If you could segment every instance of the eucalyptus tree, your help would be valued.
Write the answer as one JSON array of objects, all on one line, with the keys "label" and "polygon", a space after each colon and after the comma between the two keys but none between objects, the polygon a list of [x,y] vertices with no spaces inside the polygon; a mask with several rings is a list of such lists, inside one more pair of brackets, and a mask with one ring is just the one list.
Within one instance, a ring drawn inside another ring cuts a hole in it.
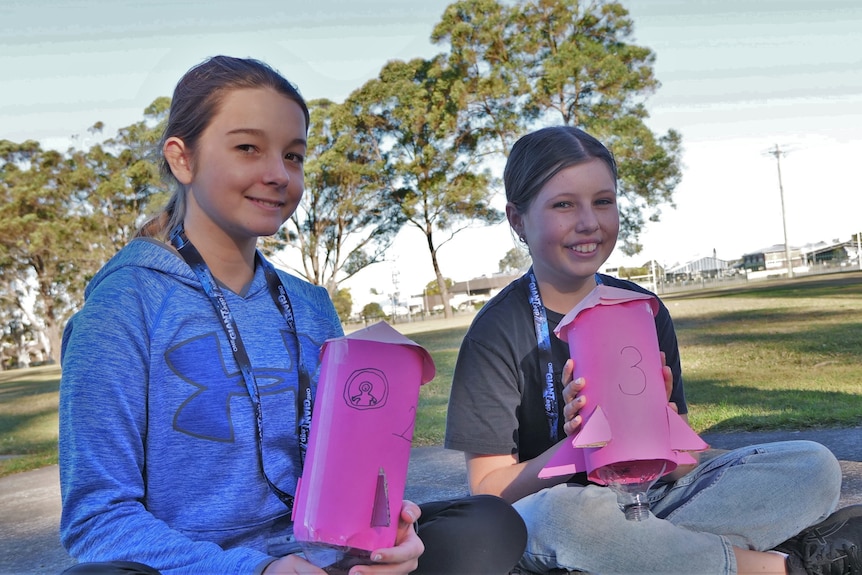
[{"label": "eucalyptus tree", "polygon": [[[58,360],[61,333],[67,319],[82,303],[85,286],[99,268],[131,238],[142,215],[154,201],[161,201],[157,171],[151,151],[167,108],[165,99],[159,99],[147,109],[143,121],[120,130],[115,138],[82,149],[71,147],[64,152],[43,149],[35,140],[18,143],[0,140],[0,269],[4,278],[5,298],[15,298],[15,307],[25,314],[34,332],[45,339],[44,347],[48,357]],[[97,122],[90,132],[101,133],[102,124]]]},{"label": "eucalyptus tree", "polygon": [[74,162],[68,156],[54,150],[43,150],[38,142],[26,141],[20,144],[4,140],[0,144],[0,264],[6,296],[14,299],[14,307],[32,314],[29,318],[38,324],[31,327],[42,331],[46,336],[45,354],[58,361],[60,336],[63,325],[80,300],[83,288],[81,263],[89,249],[86,239],[88,227],[80,218],[71,217],[73,197],[86,183],[86,177],[76,171]]},{"label": "eucalyptus tree", "polygon": [[[356,131],[366,149],[377,149],[390,187],[379,197],[381,202],[396,201],[406,225],[416,227],[424,236],[434,273],[444,302],[449,300],[448,288],[439,264],[439,250],[459,232],[475,223],[497,223],[503,214],[492,206],[494,180],[481,162],[482,140],[472,128],[467,103],[471,100],[459,70],[450,67],[442,55],[429,60],[392,61],[385,65],[377,78],[368,82],[349,97],[344,104],[356,122]],[[452,315],[449,306],[444,305],[446,317]]]},{"label": "eucalyptus tree", "polygon": [[653,72],[655,54],[648,48],[634,44],[634,23],[621,3],[602,0],[536,0],[513,3],[490,0],[465,0],[449,5],[431,38],[439,44],[449,43],[449,65],[460,70],[470,85],[470,106],[477,111],[473,125],[486,129],[492,125],[507,150],[512,140],[527,130],[552,123],[579,126],[607,144],[618,160],[622,251],[632,255],[641,250],[638,238],[646,219],[658,220],[662,203],[673,205],[673,192],[681,177],[681,135],[673,129],[659,137],[647,125],[648,114],[645,103],[660,85]]},{"label": "eucalyptus tree", "polygon": [[388,192],[389,183],[379,151],[357,135],[355,120],[343,105],[322,99],[309,102],[311,114],[305,175],[305,190],[298,208],[274,238],[267,238],[262,245],[269,254],[291,246],[299,250],[302,269],[296,271],[312,283],[325,286],[333,298],[338,294],[338,285],[368,266],[381,261],[404,221],[399,206]]}]

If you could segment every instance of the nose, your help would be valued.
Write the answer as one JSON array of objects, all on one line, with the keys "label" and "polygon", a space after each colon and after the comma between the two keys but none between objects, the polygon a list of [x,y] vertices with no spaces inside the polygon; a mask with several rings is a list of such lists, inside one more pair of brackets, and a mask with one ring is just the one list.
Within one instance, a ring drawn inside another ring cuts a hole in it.
[{"label": "nose", "polygon": [[586,207],[583,209],[577,210],[576,215],[575,229],[579,233],[591,233],[597,230],[599,226],[599,220],[594,210],[590,207]]},{"label": "nose", "polygon": [[275,155],[267,160],[264,176],[264,182],[269,185],[280,187],[287,186],[290,182],[291,176],[290,171],[286,162],[280,155]]}]

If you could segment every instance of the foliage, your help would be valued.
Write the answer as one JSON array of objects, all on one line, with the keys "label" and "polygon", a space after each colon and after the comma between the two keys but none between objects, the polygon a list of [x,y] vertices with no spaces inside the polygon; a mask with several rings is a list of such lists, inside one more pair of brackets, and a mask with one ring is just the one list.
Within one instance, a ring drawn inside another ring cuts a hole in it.
[{"label": "foliage", "polygon": [[527,130],[556,121],[583,128],[607,144],[618,159],[621,220],[620,240],[623,251],[632,256],[642,249],[637,240],[645,220],[658,221],[661,203],[672,203],[673,192],[680,179],[681,134],[673,130],[662,136],[655,136],[643,122],[648,116],[644,102],[660,86],[652,71],[655,56],[650,49],[632,44],[633,22],[622,4],[601,0],[594,2],[536,0],[511,4],[489,0],[466,0],[450,5],[431,36],[436,43],[450,42],[449,63],[465,77],[475,138],[497,143],[497,149],[509,149],[512,140]]},{"label": "foliage", "polygon": [[312,283],[325,286],[331,295],[337,294],[337,286],[364,268],[383,260],[384,255],[404,221],[398,206],[393,199],[380,157],[375,147],[364,145],[356,130],[355,120],[345,107],[326,100],[316,100],[309,103],[311,115],[307,160],[305,166],[305,191],[298,209],[274,238],[267,238],[262,244],[271,252],[290,246],[299,250],[302,260],[301,275]]},{"label": "foliage", "polygon": [[[424,293],[429,296],[434,295],[440,295],[440,289],[439,284],[437,280],[433,280],[427,283],[426,285]],[[447,288],[451,288],[455,282],[450,278],[444,276],[444,282]]]},{"label": "foliage", "polygon": [[[269,254],[285,249],[297,249],[302,263],[297,272],[335,295],[341,282],[382,259],[397,233],[406,225],[424,234],[441,300],[449,302],[448,286],[438,260],[440,249],[465,227],[497,223],[504,215],[493,206],[499,183],[489,169],[524,131],[555,122],[581,126],[607,143],[618,161],[622,251],[632,254],[641,250],[637,239],[645,221],[659,219],[663,204],[673,205],[673,193],[680,179],[681,136],[673,130],[659,136],[646,127],[646,100],[660,86],[653,74],[654,53],[633,43],[633,22],[621,4],[612,1],[534,0],[513,3],[500,0],[463,0],[449,5],[430,36],[444,51],[431,58],[388,62],[376,77],[357,89],[341,105],[322,99],[310,103],[311,114],[305,195],[298,210],[275,237],[263,240],[260,247]],[[81,303],[84,286],[100,266],[131,238],[144,216],[164,204],[167,194],[159,187],[155,148],[170,102],[162,96],[144,110],[143,120],[121,129],[114,137],[85,149],[43,150],[38,142],[0,142],[0,325],[6,325],[5,346],[20,347],[22,338],[44,339],[42,346],[56,359],[61,325]],[[90,131],[99,135],[103,126],[97,122]]]},{"label": "foliage", "polygon": [[508,251],[500,261],[498,265],[500,273],[512,273],[526,268],[530,266],[532,261],[530,254],[526,249],[519,247],[514,247]]},{"label": "foliage", "polygon": [[[390,183],[390,198],[398,204],[403,219],[424,234],[443,301],[448,301],[448,289],[443,279],[438,260],[438,250],[458,232],[475,222],[497,223],[503,215],[491,205],[491,175],[479,162],[479,147],[465,116],[467,95],[458,71],[446,65],[446,60],[439,56],[430,60],[390,61],[377,77],[353,93],[345,103],[356,122],[356,132],[366,146],[377,150]],[[445,313],[449,317],[452,313],[446,306]]]},{"label": "foliage", "polygon": [[92,188],[90,174],[85,170],[86,156],[78,151],[64,154],[51,150],[43,150],[37,142],[29,141],[19,144],[0,140],[0,256],[3,290],[7,298],[12,298],[14,308],[23,313],[33,308],[33,316],[29,318],[31,326],[35,321],[47,337],[46,354],[58,361],[59,356],[60,331],[65,320],[80,300],[83,287],[81,277],[93,273],[92,259],[93,247],[86,239],[92,235],[96,219],[80,200]]},{"label": "foliage", "polygon": [[365,305],[362,309],[362,316],[366,319],[376,319],[385,317],[386,315],[382,308],[380,304],[376,302],[372,302]]},{"label": "foliage", "polygon": [[[117,137],[84,150],[70,148],[64,153],[43,149],[37,141],[27,141],[20,144],[0,140],[0,268],[4,272],[1,290],[13,302],[14,313],[23,314],[27,325],[45,338],[46,356],[59,361],[60,333],[66,320],[81,305],[85,284],[105,262],[131,238],[140,214],[158,194],[155,187],[158,177],[149,152],[167,108],[165,100],[157,100],[147,109],[144,121],[120,130]],[[102,124],[95,124],[91,132],[98,133]],[[10,312],[9,304],[0,311]]]},{"label": "foliage", "polygon": [[351,294],[349,289],[343,288],[336,291],[336,293],[331,298],[339,318],[342,323],[347,323],[351,313],[353,303]]}]

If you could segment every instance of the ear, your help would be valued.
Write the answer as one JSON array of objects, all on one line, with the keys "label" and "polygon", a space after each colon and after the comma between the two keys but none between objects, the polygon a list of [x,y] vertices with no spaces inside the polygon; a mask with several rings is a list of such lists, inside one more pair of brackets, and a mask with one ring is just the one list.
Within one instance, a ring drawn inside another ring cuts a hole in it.
[{"label": "ear", "polygon": [[518,211],[513,203],[508,202],[505,209],[508,222],[513,230],[519,238],[524,238],[523,221],[522,215]]},{"label": "ear", "polygon": [[180,138],[174,137],[170,137],[166,141],[163,147],[163,154],[174,177],[183,185],[189,185],[193,178],[193,171],[191,163],[191,155],[184,142]]}]

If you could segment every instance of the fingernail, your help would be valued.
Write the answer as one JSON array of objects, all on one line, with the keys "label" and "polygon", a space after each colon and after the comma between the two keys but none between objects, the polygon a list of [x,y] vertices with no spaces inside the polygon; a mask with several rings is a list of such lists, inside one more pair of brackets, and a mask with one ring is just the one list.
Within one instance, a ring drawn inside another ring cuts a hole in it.
[{"label": "fingernail", "polygon": [[378,562],[382,560],[382,555],[380,554],[376,554],[372,556],[372,560],[376,562]]},{"label": "fingernail", "polygon": [[406,512],[412,521],[416,522],[416,517],[414,513],[411,509],[407,509]]}]

